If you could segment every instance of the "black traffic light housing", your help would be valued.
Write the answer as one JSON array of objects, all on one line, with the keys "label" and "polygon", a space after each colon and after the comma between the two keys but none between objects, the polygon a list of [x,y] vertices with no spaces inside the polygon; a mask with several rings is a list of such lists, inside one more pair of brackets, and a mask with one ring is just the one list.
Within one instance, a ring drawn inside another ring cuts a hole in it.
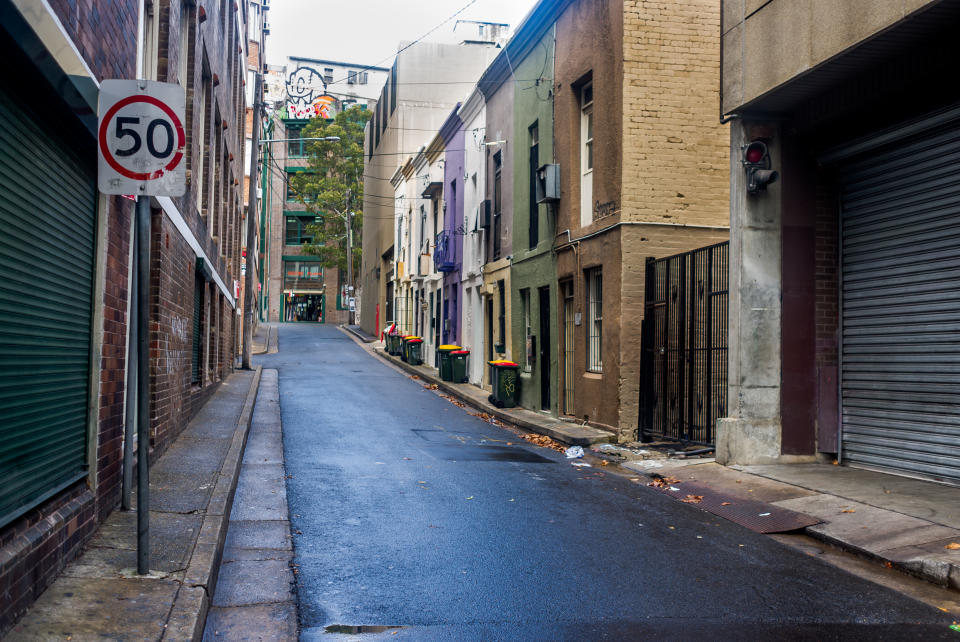
[{"label": "black traffic light housing", "polygon": [[779,172],[770,169],[771,161],[766,143],[760,140],[755,140],[743,146],[742,160],[747,176],[747,193],[756,194],[766,189],[767,185],[776,182],[779,178]]}]

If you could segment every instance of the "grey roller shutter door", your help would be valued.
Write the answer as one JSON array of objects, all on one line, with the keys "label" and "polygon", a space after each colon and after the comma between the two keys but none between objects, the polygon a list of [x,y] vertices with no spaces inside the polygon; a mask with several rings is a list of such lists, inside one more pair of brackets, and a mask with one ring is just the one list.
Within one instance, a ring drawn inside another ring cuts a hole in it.
[{"label": "grey roller shutter door", "polygon": [[72,149],[85,147],[59,133],[49,135],[50,123],[0,85],[0,280],[0,526],[85,476],[89,394],[92,293],[94,277],[96,198],[93,155],[83,162]]},{"label": "grey roller shutter door", "polygon": [[857,154],[839,165],[842,200],[842,367],[841,371],[842,457],[853,464],[960,483],[960,120],[943,113],[879,134],[873,147],[868,139],[857,144]]}]

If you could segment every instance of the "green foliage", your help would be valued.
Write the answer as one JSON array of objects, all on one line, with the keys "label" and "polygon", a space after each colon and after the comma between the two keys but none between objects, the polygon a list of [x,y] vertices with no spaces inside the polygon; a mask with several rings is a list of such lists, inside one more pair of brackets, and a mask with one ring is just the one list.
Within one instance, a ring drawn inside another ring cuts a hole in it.
[{"label": "green foliage", "polygon": [[362,252],[361,247],[363,216],[363,159],[364,125],[371,116],[371,112],[356,105],[339,113],[330,121],[318,117],[311,119],[302,131],[302,138],[339,137],[340,141],[308,141],[305,145],[308,171],[290,175],[290,184],[297,200],[305,205],[308,212],[320,217],[321,223],[308,226],[307,233],[313,235],[313,243],[303,245],[303,252],[321,257],[324,267],[346,270],[347,225],[348,213],[353,211],[353,254],[354,274],[359,273]]}]

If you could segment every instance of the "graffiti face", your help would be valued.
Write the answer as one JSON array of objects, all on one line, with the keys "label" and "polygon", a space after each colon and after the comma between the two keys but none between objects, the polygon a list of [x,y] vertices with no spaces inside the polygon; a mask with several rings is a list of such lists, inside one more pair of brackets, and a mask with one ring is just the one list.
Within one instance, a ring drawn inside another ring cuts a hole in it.
[{"label": "graffiti face", "polygon": [[336,99],[326,94],[326,82],[323,76],[313,68],[307,67],[300,67],[289,76],[286,83],[288,117],[299,119],[307,119],[318,116],[328,119],[333,116],[333,111],[336,106]]}]

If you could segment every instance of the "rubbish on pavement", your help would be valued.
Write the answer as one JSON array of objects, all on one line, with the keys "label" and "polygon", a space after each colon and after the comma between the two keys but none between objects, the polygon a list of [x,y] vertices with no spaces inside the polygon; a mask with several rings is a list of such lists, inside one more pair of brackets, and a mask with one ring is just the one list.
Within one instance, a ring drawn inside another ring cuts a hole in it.
[{"label": "rubbish on pavement", "polygon": [[635,463],[635,465],[638,465],[644,468],[659,468],[663,467],[663,463],[653,460],[641,460]]},{"label": "rubbish on pavement", "polygon": [[951,550],[960,550],[960,543],[952,542],[945,546],[946,549]]},{"label": "rubbish on pavement", "polygon": [[849,508],[841,510],[841,513],[855,513],[856,511],[856,509]]},{"label": "rubbish on pavement", "polygon": [[760,513],[758,516],[762,517],[769,516],[772,514],[768,512],[764,513]]},{"label": "rubbish on pavement", "polygon": [[534,433],[529,433],[522,435],[523,439],[539,446],[549,448],[563,453],[567,448],[562,444],[554,440],[548,436]]},{"label": "rubbish on pavement", "polygon": [[567,448],[565,452],[567,458],[570,459],[581,458],[585,455],[582,446],[572,446]]},{"label": "rubbish on pavement", "polygon": [[673,491],[679,491],[680,489],[674,486],[670,486],[668,489],[668,490]]},{"label": "rubbish on pavement", "polygon": [[571,462],[573,466],[582,467],[590,467],[592,466],[588,463],[579,461],[573,461],[575,462]]}]

